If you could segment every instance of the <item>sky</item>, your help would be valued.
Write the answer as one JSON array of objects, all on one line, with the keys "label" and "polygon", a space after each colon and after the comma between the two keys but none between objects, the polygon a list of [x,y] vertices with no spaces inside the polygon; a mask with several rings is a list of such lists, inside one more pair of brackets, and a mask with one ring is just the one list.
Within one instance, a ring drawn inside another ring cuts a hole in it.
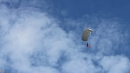
[{"label": "sky", "polygon": [[[90,0],[10,0],[0,0],[0,70],[4,70],[4,73],[130,73],[130,48],[129,44],[130,44],[129,40],[130,34],[129,35],[130,29],[130,17],[129,12],[130,14],[130,9],[129,0]],[[90,28],[94,31],[89,37],[88,43],[92,46],[89,48],[85,47],[87,42],[81,40],[82,33],[86,28]]]}]

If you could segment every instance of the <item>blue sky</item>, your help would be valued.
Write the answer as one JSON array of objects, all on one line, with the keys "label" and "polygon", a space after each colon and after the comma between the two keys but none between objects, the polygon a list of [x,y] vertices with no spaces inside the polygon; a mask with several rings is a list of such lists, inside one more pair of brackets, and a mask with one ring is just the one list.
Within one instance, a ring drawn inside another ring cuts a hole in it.
[{"label": "blue sky", "polygon": [[[128,0],[105,0],[106,1],[102,0],[80,0],[82,1],[76,0],[56,0],[54,1],[50,0],[50,1],[53,5],[55,10],[56,9],[58,8],[60,10],[67,10],[68,14],[68,17],[73,18],[78,18],[83,16],[87,14],[90,15],[104,16],[102,15],[109,17],[115,17],[123,19],[127,21],[129,21],[129,19],[130,15],[129,17],[130,10],[129,5],[130,1]],[[54,14],[57,14],[58,10],[54,12],[56,13]]]},{"label": "blue sky", "polygon": [[[4,73],[130,73],[130,57],[129,50],[130,52],[129,40],[130,34],[129,36],[130,28],[129,23],[130,17],[130,4],[129,6],[130,1],[126,0],[120,1],[122,0],[102,0],[98,1],[94,0],[55,0],[16,0],[0,0],[0,69],[4,69]],[[82,33],[87,27],[93,29],[93,33],[90,35],[89,40],[91,47],[90,49],[86,48],[86,43],[81,40]]]}]

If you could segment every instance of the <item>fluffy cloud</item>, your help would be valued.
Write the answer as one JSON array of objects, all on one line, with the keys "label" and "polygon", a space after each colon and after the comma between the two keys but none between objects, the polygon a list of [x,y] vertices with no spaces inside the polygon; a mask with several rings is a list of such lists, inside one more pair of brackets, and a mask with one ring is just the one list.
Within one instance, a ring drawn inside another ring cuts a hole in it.
[{"label": "fluffy cloud", "polygon": [[102,66],[104,71],[110,73],[128,73],[130,70],[129,71],[130,67],[129,69],[130,66],[129,59],[123,56],[107,56],[103,57],[103,58],[100,62],[100,63]]}]

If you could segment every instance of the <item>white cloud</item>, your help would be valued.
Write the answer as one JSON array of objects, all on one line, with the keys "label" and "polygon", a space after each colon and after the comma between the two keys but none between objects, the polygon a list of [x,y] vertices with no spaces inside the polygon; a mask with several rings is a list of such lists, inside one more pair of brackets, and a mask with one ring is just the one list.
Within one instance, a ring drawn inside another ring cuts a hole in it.
[{"label": "white cloud", "polygon": [[129,59],[123,56],[107,56],[103,57],[103,58],[100,62],[100,63],[102,66],[104,71],[108,72],[109,73],[128,73],[130,70],[130,64]]},{"label": "white cloud", "polygon": [[66,62],[63,66],[63,71],[64,69],[65,73],[95,73],[99,71],[99,69],[94,66],[91,62],[92,61],[87,61],[80,59],[79,60],[77,59],[75,60],[73,60],[69,62],[66,64]]}]

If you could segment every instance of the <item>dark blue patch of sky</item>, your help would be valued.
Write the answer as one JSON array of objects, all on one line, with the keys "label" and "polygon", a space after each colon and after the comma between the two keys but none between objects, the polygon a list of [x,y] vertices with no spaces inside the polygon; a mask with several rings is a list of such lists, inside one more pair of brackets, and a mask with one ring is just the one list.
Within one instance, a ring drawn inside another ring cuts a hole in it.
[{"label": "dark blue patch of sky", "polygon": [[51,3],[53,3],[54,9],[54,14],[58,15],[59,17],[60,15],[60,14],[56,9],[62,10],[63,9],[67,10],[68,12],[68,17],[73,18],[75,19],[83,16],[87,14],[88,15],[97,15],[104,16],[104,15],[108,17],[114,17],[121,18],[121,19],[126,21],[130,21],[130,0],[50,0]]}]

